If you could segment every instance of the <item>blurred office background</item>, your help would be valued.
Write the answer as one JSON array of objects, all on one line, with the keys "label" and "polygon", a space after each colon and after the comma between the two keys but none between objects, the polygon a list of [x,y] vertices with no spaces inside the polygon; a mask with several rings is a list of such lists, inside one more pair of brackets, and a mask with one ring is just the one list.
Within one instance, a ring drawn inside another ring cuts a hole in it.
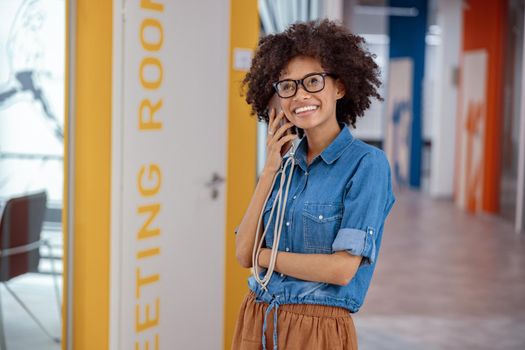
[{"label": "blurred office background", "polygon": [[[168,197],[193,198],[188,207],[219,199],[211,209],[222,217],[215,235],[223,244],[215,267],[221,271],[217,319],[212,317],[210,339],[194,339],[195,349],[228,348],[241,297],[246,291],[247,272],[234,264],[231,230],[238,221],[264,161],[265,125],[257,124],[237,92],[259,35],[279,32],[295,21],[332,18],[363,37],[381,69],[383,102],[375,101],[353,131],[355,136],[386,151],[390,161],[398,200],[386,224],[380,257],[366,303],[355,319],[361,349],[525,349],[525,325],[525,120],[524,27],[525,1],[517,0],[281,0],[182,1],[175,5],[168,1],[143,1],[161,13],[159,22],[179,34],[178,24],[167,24],[172,6],[189,22],[199,20],[198,26],[186,25],[187,35],[178,34],[176,45],[183,47],[188,66],[193,59],[204,67],[214,49],[221,54],[212,58],[225,89],[215,89],[217,102],[191,130],[220,135],[216,142],[223,153],[202,152],[197,156],[178,143],[164,145],[178,162],[221,160],[220,170],[202,180],[213,193],[182,192],[186,178],[174,183]],[[118,168],[131,157],[126,148],[125,117],[128,94],[116,87],[116,78],[123,79],[127,46],[119,42],[117,37],[138,37],[125,26],[118,30],[114,23],[132,23],[136,16],[122,1],[0,0],[0,324],[0,349],[65,349],[124,348],[125,326],[119,326],[127,314],[117,300],[129,273],[114,266],[126,266],[126,254],[119,250],[124,238],[113,239],[114,229],[126,232],[125,226],[113,226],[113,212],[125,209],[126,195],[121,195],[132,182],[113,179],[130,168]],[[186,113],[185,99],[175,81],[163,84],[166,102],[172,94]],[[90,187],[95,180],[81,174],[98,174],[91,166],[106,162],[99,175],[112,178],[94,190]],[[103,230],[92,226],[89,216],[94,208],[109,214]],[[176,279],[189,283],[213,272],[198,268]],[[107,206],[83,200],[83,190],[97,194],[101,187]],[[81,100],[86,92],[102,88],[110,100]],[[192,69],[194,81],[207,81],[206,69]],[[169,30],[163,30],[158,41],[171,48]],[[107,106],[107,116],[90,113],[98,106]],[[101,251],[83,243],[105,241]],[[104,271],[102,284],[91,283],[100,270]],[[195,222],[204,219],[195,211],[187,217]],[[178,265],[175,258],[165,257],[164,265]],[[100,148],[85,149],[87,137]],[[172,78],[171,69],[164,67],[165,82]],[[188,348],[183,341],[167,348]],[[104,68],[100,69],[98,58],[105,55]],[[163,283],[171,283],[170,276],[163,272]],[[232,169],[247,176],[235,179]],[[235,195],[235,187],[244,192],[242,199]],[[122,110],[114,107],[115,100],[122,101]],[[108,32],[96,39],[101,27]],[[248,136],[239,141],[238,130]],[[148,32],[149,41],[159,38]],[[102,265],[89,265],[94,258]],[[119,211],[121,223],[127,217]],[[231,156],[243,148],[241,156]],[[189,320],[190,325],[205,321]]]}]

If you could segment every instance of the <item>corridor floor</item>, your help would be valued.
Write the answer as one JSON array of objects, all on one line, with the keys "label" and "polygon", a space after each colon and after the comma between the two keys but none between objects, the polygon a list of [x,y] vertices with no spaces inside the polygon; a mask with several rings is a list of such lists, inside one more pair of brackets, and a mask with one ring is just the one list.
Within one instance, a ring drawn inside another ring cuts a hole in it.
[{"label": "corridor floor", "polygon": [[360,350],[405,350],[492,349],[496,350],[525,349],[525,234],[516,235],[511,224],[496,216],[482,215],[472,216],[457,208],[451,201],[431,199],[424,195],[406,190],[396,192],[397,201],[386,223],[382,243],[375,274],[364,306],[354,317],[358,333]]}]

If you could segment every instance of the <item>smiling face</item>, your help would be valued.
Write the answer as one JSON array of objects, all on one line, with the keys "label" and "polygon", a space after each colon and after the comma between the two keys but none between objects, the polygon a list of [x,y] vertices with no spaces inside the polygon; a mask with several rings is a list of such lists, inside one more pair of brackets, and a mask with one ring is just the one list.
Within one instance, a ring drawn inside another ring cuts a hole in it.
[{"label": "smiling face", "polygon": [[[344,86],[337,80],[329,75],[324,77],[325,83],[324,88],[320,91],[312,93],[305,90],[302,85],[298,86],[295,96],[288,98],[280,98],[281,106],[287,118],[296,126],[303,129],[307,135],[312,132],[326,130],[339,129],[336,118],[336,101],[344,96]],[[290,60],[281,73],[280,80],[289,79],[297,80],[302,79],[312,73],[325,73],[325,70],[317,59],[304,56],[297,56]],[[319,82],[307,82],[308,78],[306,78],[304,84],[316,84]]]}]

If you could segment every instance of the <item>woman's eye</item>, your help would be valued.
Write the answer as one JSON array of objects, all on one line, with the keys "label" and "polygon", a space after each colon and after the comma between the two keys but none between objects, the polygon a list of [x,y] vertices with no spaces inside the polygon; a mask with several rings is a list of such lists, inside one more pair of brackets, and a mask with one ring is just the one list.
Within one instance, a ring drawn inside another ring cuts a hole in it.
[{"label": "woman's eye", "polygon": [[319,77],[312,77],[308,79],[307,84],[309,86],[315,86],[319,85],[320,81]]},{"label": "woman's eye", "polygon": [[290,82],[284,82],[280,84],[280,87],[281,91],[290,91],[294,89],[294,87],[292,83]]}]

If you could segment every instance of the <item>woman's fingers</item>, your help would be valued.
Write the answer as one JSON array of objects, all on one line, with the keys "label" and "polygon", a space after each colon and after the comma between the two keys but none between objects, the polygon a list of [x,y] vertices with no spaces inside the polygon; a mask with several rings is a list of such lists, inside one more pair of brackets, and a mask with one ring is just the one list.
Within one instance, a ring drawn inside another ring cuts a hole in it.
[{"label": "woman's fingers", "polygon": [[277,142],[275,144],[275,149],[279,151],[281,157],[285,155],[289,150],[292,144],[291,142],[298,137],[297,135],[293,134],[288,134],[283,137]]},{"label": "woman's fingers", "polygon": [[[269,134],[268,140],[273,139],[278,140],[280,136],[288,128],[294,125],[288,122],[288,121],[285,117],[284,113],[282,110],[278,113],[276,115],[275,110],[274,108],[272,114],[273,118],[270,118],[270,120],[268,126],[268,136]],[[283,127],[284,126],[288,124],[291,126],[287,126],[283,131],[283,132],[279,132]],[[275,138],[276,134],[277,135],[279,135],[279,137]],[[283,123],[285,122],[285,121],[289,123]]]},{"label": "woman's fingers", "polygon": [[289,134],[282,137],[278,142],[277,140],[276,145],[280,150],[285,143],[293,140],[297,138],[298,136],[295,134]]},{"label": "woman's fingers", "polygon": [[[297,135],[288,132],[295,125],[286,119],[283,110],[276,114],[275,109],[272,109],[269,114],[267,145],[267,160],[268,164],[272,164],[271,167],[275,167],[279,165],[283,156],[291,148],[291,141],[297,138]],[[284,120],[287,122],[283,124]]]},{"label": "woman's fingers", "polygon": [[267,140],[268,141],[271,139],[275,132],[275,129],[271,127],[273,125],[276,118],[276,110],[273,108],[271,108],[269,114],[269,121],[267,127],[267,131],[268,135]]},{"label": "woman's fingers", "polygon": [[275,108],[270,108],[269,115],[268,130],[270,130],[270,127],[273,123],[273,121],[275,117]]},{"label": "woman's fingers", "polygon": [[273,120],[269,124],[269,128],[268,130],[275,134],[275,133],[279,127],[279,124],[282,119],[284,116],[284,112],[281,110],[280,112],[275,114],[275,111]]},{"label": "woman's fingers", "polygon": [[275,133],[268,135],[267,142],[266,141],[267,147],[277,143],[283,136],[284,135],[289,134],[289,130],[294,126],[291,122],[288,122],[280,127]]},{"label": "woman's fingers", "polygon": [[290,122],[287,123],[283,125],[276,131],[271,139],[271,141],[276,142],[292,127],[295,126]]},{"label": "woman's fingers", "polygon": [[[285,157],[284,156],[291,148],[293,144],[293,137],[291,141],[289,141],[285,142],[281,149],[281,157]],[[297,135],[290,134],[290,135],[297,136]]]},{"label": "woman's fingers", "polygon": [[[277,128],[271,129],[271,127],[268,128],[267,147],[267,156],[265,168],[276,172],[281,164],[283,155],[288,151],[291,145],[289,142],[297,138],[297,135],[289,133],[285,134],[293,125],[291,121]],[[276,126],[280,119],[285,115],[281,112],[276,117],[272,119],[272,125]]]}]

